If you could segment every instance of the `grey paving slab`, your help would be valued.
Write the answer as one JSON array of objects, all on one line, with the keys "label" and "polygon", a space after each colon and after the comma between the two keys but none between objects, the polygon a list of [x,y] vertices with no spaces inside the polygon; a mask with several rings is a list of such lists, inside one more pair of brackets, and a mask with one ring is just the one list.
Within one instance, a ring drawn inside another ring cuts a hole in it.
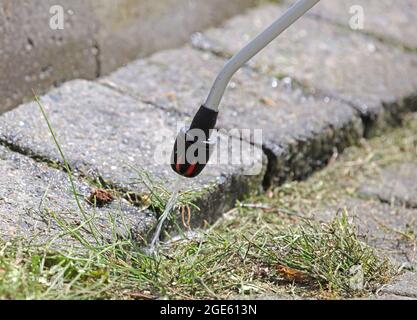
[{"label": "grey paving slab", "polygon": [[[413,0],[346,0],[344,1],[321,1],[311,12],[311,13],[332,21],[343,25],[354,30],[370,33],[389,41],[394,41],[411,49],[417,49],[417,38],[414,33],[417,28],[417,1]],[[356,19],[359,5],[363,11],[363,29],[357,29],[359,26]]]},{"label": "grey paving slab", "polygon": [[[323,166],[336,149],[340,150],[363,135],[362,123],[352,107],[328,97],[316,97],[304,93],[301,89],[293,87],[290,78],[282,79],[262,75],[248,68],[244,68],[234,77],[221,105],[218,127],[229,130],[238,129],[261,129],[263,133],[263,145],[269,156],[269,182],[279,182],[285,179],[296,177],[304,177],[318,167]],[[137,99],[149,102],[168,111],[183,114],[186,121],[190,121],[195,112],[204,101],[215,77],[226,61],[206,52],[198,51],[187,46],[179,49],[161,52],[143,60],[138,60],[99,81],[104,84],[122,92],[129,94]]]},{"label": "grey paving slab", "polygon": [[[85,218],[76,203],[68,177],[63,171],[52,169],[46,165],[11,151],[0,145],[0,237],[4,240],[19,237],[41,241],[46,240],[62,231],[53,215],[70,223],[74,226],[86,222]],[[79,180],[75,178],[75,186],[79,201],[86,215],[90,219],[95,216],[93,220],[99,232],[108,240],[112,239],[112,230],[111,215],[116,221],[116,231],[119,236],[126,236],[130,233],[137,239],[146,238],[147,234],[154,226],[156,219],[154,214],[145,210],[141,211],[123,200],[116,199],[111,203],[99,208],[90,204],[85,200],[92,194],[92,188]],[[91,234],[82,228],[82,232],[87,238],[91,238]]]},{"label": "grey paving slab", "polygon": [[417,163],[403,163],[393,165],[386,168],[381,171],[378,177],[370,180],[361,187],[359,191],[363,196],[372,197],[391,204],[413,208],[417,208]]},{"label": "grey paving slab", "polygon": [[417,234],[417,211],[413,210],[390,206],[373,200],[368,201],[355,199],[341,199],[337,206],[332,207],[314,214],[316,218],[328,220],[334,218],[338,211],[345,208],[358,228],[358,232],[363,238],[365,242],[379,249],[396,263],[409,268],[413,268],[417,267],[417,253],[415,245],[414,235]]},{"label": "grey paving slab", "polygon": [[[77,78],[92,79],[102,74],[106,74],[140,56],[148,55],[159,50],[178,46],[186,42],[192,33],[213,26],[255,4],[255,0],[231,0],[227,1],[217,0],[208,1],[202,0],[169,0],[147,1],[113,0],[100,1],[92,0],[46,0],[42,1],[21,0],[17,1],[1,1],[0,6],[0,113],[18,105],[23,101],[32,97],[32,88],[36,88],[39,92],[45,92],[51,87],[66,81]],[[49,22],[57,23],[61,8],[63,13],[63,29],[54,29]]]},{"label": "grey paving slab", "polygon": [[[305,85],[330,95],[336,95],[351,103],[360,111],[370,128],[378,128],[382,125],[399,122],[403,110],[416,109],[417,77],[417,55],[405,52],[395,47],[386,45],[371,37],[307,16],[301,19],[255,58],[252,65],[269,74],[282,77],[286,75],[299,81]],[[285,11],[286,6],[266,5],[230,20],[220,28],[209,30],[199,37],[200,41],[195,41],[194,46],[219,52],[226,56],[231,56]],[[414,98],[403,100],[408,97]]]},{"label": "grey paving slab", "polygon": [[203,0],[169,0],[147,1],[112,0],[101,1],[89,0],[92,8],[91,15],[95,18],[97,26],[97,42],[100,49],[100,73],[106,74],[127,63],[137,58],[146,56],[157,51],[181,45],[187,41],[191,33],[219,24],[226,19],[255,4],[256,0],[213,0],[209,1]]},{"label": "grey paving slab", "polygon": [[416,299],[417,297],[417,274],[413,272],[408,272],[404,274],[392,284],[384,288],[381,292],[385,294],[392,294],[411,298]]},{"label": "grey paving slab", "polygon": [[[32,89],[45,90],[57,83],[76,78],[92,79],[96,76],[97,68],[96,56],[98,53],[95,47],[94,39],[95,23],[85,24],[86,20],[92,23],[90,6],[83,1],[75,0],[68,6],[68,1],[58,0],[47,0],[34,2],[30,0],[20,0],[18,1],[2,1],[0,5],[0,113],[14,107],[24,99],[32,96]],[[49,9],[55,5],[64,7],[64,30],[55,30],[50,27],[50,20],[52,16]]]},{"label": "grey paving slab", "polygon": [[[90,177],[96,177],[122,190],[148,195],[149,190],[144,186],[142,176],[138,171],[146,171],[156,180],[160,180],[170,190],[174,183],[176,176],[169,166],[171,153],[179,119],[174,115],[137,101],[99,84],[81,80],[68,83],[44,96],[42,100],[61,145],[71,166],[80,174]],[[257,190],[262,183],[265,166],[265,160],[261,149],[252,156],[253,163],[243,164],[240,158],[219,152],[212,158],[212,162],[199,178],[191,180],[183,179],[180,184],[182,189],[207,190],[200,197],[201,215],[197,216],[207,220],[233,206],[238,198]],[[29,103],[0,116],[0,141],[25,154],[57,163],[62,163],[45,122],[36,104]],[[232,139],[228,149],[240,141]],[[219,164],[214,163],[216,159],[220,159]]]}]

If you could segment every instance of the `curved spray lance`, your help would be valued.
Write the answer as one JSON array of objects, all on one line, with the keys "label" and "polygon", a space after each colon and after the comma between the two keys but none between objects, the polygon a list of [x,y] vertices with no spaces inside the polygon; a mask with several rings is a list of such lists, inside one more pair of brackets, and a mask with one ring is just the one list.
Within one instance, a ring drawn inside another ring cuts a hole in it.
[{"label": "curved spray lance", "polygon": [[[263,49],[289,27],[321,0],[299,0],[291,7],[278,19],[270,26],[242,49],[228,61],[217,77],[213,85],[206,101],[200,108],[196,114],[189,128],[184,128],[178,135],[175,142],[171,160],[172,167],[175,172],[182,176],[190,178],[198,176],[204,169],[213,150],[213,144],[209,142],[210,136],[210,131],[215,127],[219,110],[219,105],[225,92],[226,88],[234,74],[246,63]],[[190,160],[189,150],[192,145],[192,150],[205,150],[205,157],[201,157],[206,161],[199,161],[197,157],[192,156]]]}]

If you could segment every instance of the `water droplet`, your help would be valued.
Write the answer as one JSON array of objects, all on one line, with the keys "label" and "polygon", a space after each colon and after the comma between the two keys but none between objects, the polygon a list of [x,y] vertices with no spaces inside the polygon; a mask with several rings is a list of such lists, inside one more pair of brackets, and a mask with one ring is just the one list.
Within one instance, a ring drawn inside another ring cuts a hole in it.
[{"label": "water droplet", "polygon": [[286,77],[282,79],[283,82],[286,88],[286,89],[291,90],[293,89],[293,82],[292,78],[288,77]]},{"label": "water droplet", "polygon": [[285,77],[283,80],[283,82],[287,85],[291,85],[292,83],[292,79],[289,77]]},{"label": "water droplet", "polygon": [[375,44],[371,43],[369,43],[368,46],[368,51],[372,53],[374,53],[376,51],[376,47]]}]

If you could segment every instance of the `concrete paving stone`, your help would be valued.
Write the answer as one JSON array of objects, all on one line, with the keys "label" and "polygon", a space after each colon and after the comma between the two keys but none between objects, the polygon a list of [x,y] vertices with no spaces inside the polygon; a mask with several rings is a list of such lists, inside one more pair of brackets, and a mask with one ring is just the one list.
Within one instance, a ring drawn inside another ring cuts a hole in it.
[{"label": "concrete paving stone", "polygon": [[[162,0],[154,1],[108,0],[104,1],[88,0],[46,0],[42,1],[22,0],[16,1],[6,0],[0,2],[0,113],[9,110],[23,101],[32,97],[32,87],[41,93],[58,84],[76,78],[92,79],[102,74],[106,74],[140,56],[144,56],[162,49],[178,46],[186,42],[192,33],[213,26],[255,4],[256,0],[231,0],[227,1],[217,0],[208,1],[202,0]],[[54,6],[60,6],[64,12],[64,29],[56,30],[50,27],[50,21],[55,21],[57,11],[49,11]]]},{"label": "concrete paving stone", "polygon": [[[341,150],[363,135],[363,127],[360,119],[351,107],[343,103],[327,97],[318,98],[304,93],[301,89],[293,87],[290,79],[280,79],[262,75],[248,68],[239,71],[233,79],[221,105],[218,127],[229,130],[236,129],[263,129],[263,145],[269,157],[268,183],[278,183],[285,179],[305,177],[316,168],[323,166],[332,155],[336,148]],[[161,52],[143,60],[138,60],[99,81],[104,84],[141,100],[149,102],[168,111],[183,114],[186,121],[190,120],[206,97],[214,79],[224,64],[224,60],[209,53],[196,50],[187,46],[179,49]]]},{"label": "concrete paving stone", "polygon": [[[144,186],[142,176],[138,171],[146,171],[156,180],[160,180],[170,190],[177,176],[170,168],[170,157],[179,119],[174,115],[137,101],[99,84],[81,80],[69,82],[41,98],[59,141],[71,166],[80,174],[97,178],[121,190],[147,195],[150,191]],[[201,207],[201,214],[197,216],[210,221],[217,215],[232,207],[237,199],[257,190],[262,183],[266,162],[262,150],[254,148],[253,163],[242,164],[235,154],[231,159],[227,153],[217,153],[217,157],[221,159],[220,165],[215,163],[216,155],[201,176],[193,180],[182,179],[180,183],[182,190],[189,189],[205,191],[196,201]],[[0,116],[0,140],[23,153],[35,157],[58,163],[62,162],[37,105],[29,103]],[[241,143],[236,139],[232,139],[229,148]],[[247,144],[243,143],[242,148],[249,149]]]},{"label": "concrete paving stone", "polygon": [[[45,90],[57,83],[63,82],[69,79],[78,78],[92,79],[96,77],[97,67],[96,50],[94,41],[95,23],[86,24],[85,20],[91,22],[91,11],[84,1],[77,0],[73,1],[68,6],[68,1],[60,0],[52,0],[36,1],[36,5],[32,0],[20,0],[18,1],[1,1],[0,6],[0,113],[10,109],[26,98],[32,97],[32,88],[40,91]],[[65,8],[64,15],[65,26],[63,30],[55,30],[50,27],[50,20],[52,16],[49,9],[56,4]]]},{"label": "concrete paving stone", "polygon": [[417,298],[417,274],[413,272],[407,272],[404,274],[392,284],[389,285],[380,291],[384,294],[390,294],[407,297],[415,299]]},{"label": "concrete paving stone", "polygon": [[417,267],[417,252],[414,237],[417,232],[417,211],[403,208],[394,207],[372,200],[368,201],[351,198],[353,199],[341,199],[337,205],[313,214],[316,218],[325,220],[326,221],[334,218],[341,209],[346,209],[350,216],[358,227],[358,233],[368,244],[379,249],[396,263],[412,269]]},{"label": "concrete paving stone", "polygon": [[[0,238],[4,240],[20,237],[30,239],[35,236],[35,241],[47,240],[62,230],[52,215],[52,213],[69,222],[79,224],[85,221],[73,195],[70,183],[66,174],[59,170],[50,168],[44,164],[36,162],[28,157],[13,152],[0,145]],[[110,204],[97,208],[89,204],[85,199],[89,197],[92,191],[91,187],[75,178],[75,185],[79,200],[86,214],[90,218],[95,215],[94,223],[106,239],[112,239],[112,225],[110,221],[110,215],[114,217],[118,234],[125,236],[129,233],[137,239],[144,238],[153,227],[156,221],[155,215],[147,211],[140,211],[125,201],[116,199]],[[84,235],[90,238],[89,232]]]},{"label": "concrete paving stone", "polygon": [[[417,1],[413,0],[346,0],[344,1],[322,1],[310,12],[313,14],[345,26],[352,29],[375,35],[389,41],[393,41],[403,45],[411,49],[417,50],[417,38],[414,33],[417,28]],[[364,18],[364,22],[363,29],[356,29],[357,24],[353,24],[354,28],[351,28],[351,23],[356,21],[354,16],[357,11],[354,6],[359,6],[363,8]]]},{"label": "concrete paving stone", "polygon": [[[278,39],[270,44],[267,48],[254,58],[251,65],[263,71],[280,77],[288,76],[299,81],[303,84],[324,94],[337,96],[350,103],[358,109],[366,122],[370,134],[384,125],[399,122],[404,111],[417,108],[417,55],[405,52],[401,49],[386,45],[371,37],[307,16],[301,19]],[[223,56],[230,56],[239,50],[288,8],[284,5],[265,5],[228,21],[220,28],[210,29],[200,36],[200,41],[194,41],[195,46],[207,50],[221,51]]]},{"label": "concrete paving stone", "polygon": [[411,208],[417,208],[417,163],[408,162],[400,164],[393,165],[386,168],[381,171],[379,177],[368,181],[366,184],[362,185],[359,191],[361,195],[378,199],[381,201],[400,206]]},{"label": "concrete paving stone", "polygon": [[205,29],[211,26],[220,24],[225,19],[234,15],[255,4],[256,0],[213,0],[209,1],[203,0],[165,0],[151,1],[111,0],[102,1],[88,0],[92,7],[91,11],[97,25],[97,42],[100,49],[100,74],[106,74],[127,63],[137,58],[146,56],[157,51],[178,46],[186,42],[191,33]]}]

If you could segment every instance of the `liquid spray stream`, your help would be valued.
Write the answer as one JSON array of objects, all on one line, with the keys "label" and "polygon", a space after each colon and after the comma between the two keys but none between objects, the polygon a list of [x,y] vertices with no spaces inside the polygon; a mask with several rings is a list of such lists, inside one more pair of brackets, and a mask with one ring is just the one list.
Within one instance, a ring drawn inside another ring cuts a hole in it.
[{"label": "liquid spray stream", "polygon": [[152,254],[155,252],[157,244],[158,244],[164,223],[169,218],[170,214],[174,207],[177,202],[180,189],[180,185],[182,178],[178,175],[175,182],[173,187],[173,191],[169,200],[162,215],[161,215],[154,235],[149,248],[150,253]]}]

